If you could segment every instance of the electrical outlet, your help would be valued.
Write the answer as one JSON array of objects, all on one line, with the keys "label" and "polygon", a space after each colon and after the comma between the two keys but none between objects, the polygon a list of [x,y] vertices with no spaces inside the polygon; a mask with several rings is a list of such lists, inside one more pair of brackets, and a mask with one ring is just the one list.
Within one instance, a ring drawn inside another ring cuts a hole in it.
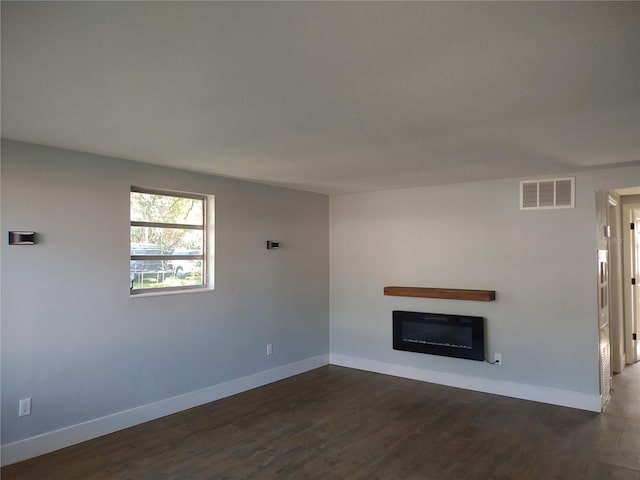
[{"label": "electrical outlet", "polygon": [[273,353],[273,348],[271,343],[270,343],[266,345],[266,354],[267,356],[271,356]]},{"label": "electrical outlet", "polygon": [[27,416],[31,414],[31,398],[27,398],[25,399],[21,399],[19,402],[19,415],[20,417],[25,416]]},{"label": "electrical outlet", "polygon": [[495,353],[494,356],[494,362],[496,365],[500,365],[502,364],[502,360],[501,355],[500,353]]}]

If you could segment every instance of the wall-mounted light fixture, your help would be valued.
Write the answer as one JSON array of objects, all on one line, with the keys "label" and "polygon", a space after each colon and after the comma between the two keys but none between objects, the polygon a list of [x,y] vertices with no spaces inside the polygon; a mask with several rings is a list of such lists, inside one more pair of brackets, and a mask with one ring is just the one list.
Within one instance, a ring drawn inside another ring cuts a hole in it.
[{"label": "wall-mounted light fixture", "polygon": [[36,233],[32,231],[9,231],[8,240],[9,245],[34,245],[36,242]]},{"label": "wall-mounted light fixture", "polygon": [[266,244],[266,248],[269,249],[276,249],[280,248],[280,242],[278,241],[267,241]]}]

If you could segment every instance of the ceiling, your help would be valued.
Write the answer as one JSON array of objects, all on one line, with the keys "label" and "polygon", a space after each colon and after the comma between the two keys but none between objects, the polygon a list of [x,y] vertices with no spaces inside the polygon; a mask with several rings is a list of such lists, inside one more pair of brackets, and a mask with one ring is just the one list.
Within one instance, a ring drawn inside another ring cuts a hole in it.
[{"label": "ceiling", "polygon": [[330,194],[568,172],[589,168],[640,161],[640,2],[374,2],[2,2],[2,137]]}]

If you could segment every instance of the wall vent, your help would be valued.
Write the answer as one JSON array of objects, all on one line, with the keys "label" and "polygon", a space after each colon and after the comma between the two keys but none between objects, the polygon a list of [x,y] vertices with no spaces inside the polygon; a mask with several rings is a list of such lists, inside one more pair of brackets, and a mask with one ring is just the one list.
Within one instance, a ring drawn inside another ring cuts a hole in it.
[{"label": "wall vent", "polygon": [[529,180],[520,182],[520,210],[544,209],[571,208],[575,208],[575,177],[565,178],[538,180]]}]

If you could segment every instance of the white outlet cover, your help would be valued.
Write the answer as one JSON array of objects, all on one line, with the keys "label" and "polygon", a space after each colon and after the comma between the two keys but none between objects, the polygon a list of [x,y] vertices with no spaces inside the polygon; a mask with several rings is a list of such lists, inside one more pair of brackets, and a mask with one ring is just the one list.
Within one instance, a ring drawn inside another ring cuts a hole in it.
[{"label": "white outlet cover", "polygon": [[19,405],[19,415],[20,417],[25,416],[27,416],[31,414],[31,398],[28,398],[20,400]]}]

